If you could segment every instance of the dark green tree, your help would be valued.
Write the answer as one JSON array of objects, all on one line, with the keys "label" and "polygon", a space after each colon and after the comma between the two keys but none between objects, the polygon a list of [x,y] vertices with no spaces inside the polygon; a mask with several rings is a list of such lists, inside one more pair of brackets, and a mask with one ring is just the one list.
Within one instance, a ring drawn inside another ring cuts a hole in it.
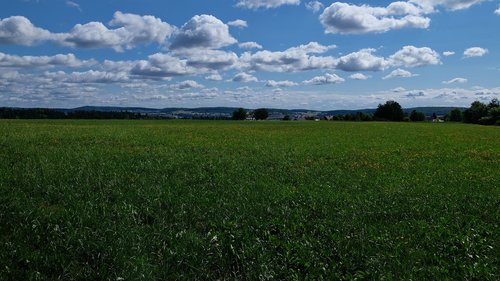
[{"label": "dark green tree", "polygon": [[245,120],[247,116],[247,113],[245,109],[241,108],[239,108],[239,109],[233,112],[232,117],[233,120]]},{"label": "dark green tree", "polygon": [[492,119],[492,124],[497,125],[497,126],[500,125],[500,107],[494,107],[489,110],[488,117],[489,115]]},{"label": "dark green tree", "polygon": [[259,109],[254,110],[253,115],[256,120],[264,120],[268,118],[269,114],[267,109],[263,108],[259,108]]},{"label": "dark green tree", "polygon": [[473,123],[478,124],[480,119],[487,116],[488,112],[488,108],[485,104],[478,101],[474,101],[471,105],[470,108],[466,109],[463,114],[463,121],[466,123]]},{"label": "dark green tree", "polygon": [[395,101],[390,100],[392,101],[388,101],[384,104],[379,104],[374,115],[375,119],[379,120],[398,121],[402,121],[404,117],[404,113],[400,104]]},{"label": "dark green tree", "polygon": [[449,121],[456,122],[462,122],[463,119],[462,112],[460,109],[456,108],[452,110],[451,110],[448,115],[449,117]]},{"label": "dark green tree", "polygon": [[285,115],[282,120],[285,121],[290,121],[291,120],[289,115]]},{"label": "dark green tree", "polygon": [[417,112],[416,110],[413,110],[409,116],[410,120],[414,122],[425,121],[425,114],[421,112]]},{"label": "dark green tree", "polygon": [[488,111],[486,116],[479,119],[478,123],[484,125],[500,125],[500,104],[499,100],[495,98],[487,105]]},{"label": "dark green tree", "polygon": [[488,105],[488,107],[489,109],[496,108],[500,107],[500,101],[496,98],[494,98]]}]

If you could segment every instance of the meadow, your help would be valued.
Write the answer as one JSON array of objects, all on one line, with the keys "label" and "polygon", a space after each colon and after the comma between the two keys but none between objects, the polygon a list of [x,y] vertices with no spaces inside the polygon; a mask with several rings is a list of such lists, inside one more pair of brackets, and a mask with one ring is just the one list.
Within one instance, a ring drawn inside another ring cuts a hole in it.
[{"label": "meadow", "polygon": [[499,280],[500,150],[500,131],[498,127],[445,123],[313,122],[161,121],[0,120],[0,280],[380,280]]}]

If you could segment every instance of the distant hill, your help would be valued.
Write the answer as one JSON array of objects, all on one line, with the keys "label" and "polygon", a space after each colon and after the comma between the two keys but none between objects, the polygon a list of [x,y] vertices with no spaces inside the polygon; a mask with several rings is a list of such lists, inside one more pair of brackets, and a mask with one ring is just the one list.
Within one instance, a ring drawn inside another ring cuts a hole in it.
[{"label": "distant hill", "polygon": [[124,111],[137,113],[148,112],[161,112],[162,109],[147,108],[141,107],[118,107],[96,106],[82,106],[84,107],[79,107],[71,109],[61,109],[63,110],[71,112],[72,111],[91,111],[112,112],[124,112]]},{"label": "distant hill", "polygon": [[[206,118],[218,117],[229,118],[237,108],[233,107],[211,107],[189,108],[164,108],[160,109],[156,108],[134,107],[93,106],[84,106],[70,109],[60,108],[51,109],[51,110],[68,114],[76,112],[125,112],[158,117],[163,118],[191,118],[208,117]],[[336,116],[340,115],[353,114],[357,112],[361,112],[369,114],[373,114],[376,109],[338,110],[326,110],[326,111],[302,109],[290,109],[268,108],[270,114],[270,118],[279,119],[285,115],[296,116]],[[407,108],[403,111],[408,114],[414,110],[422,112],[427,116],[431,116],[434,113],[439,116],[443,116],[455,108],[462,110],[467,109],[462,107],[416,107],[414,108]],[[12,108],[22,110],[25,108]],[[247,109],[248,112],[254,109]]]},{"label": "distant hill", "polygon": [[443,116],[450,112],[452,110],[456,108],[461,109],[459,110],[463,111],[468,108],[464,107],[417,107],[413,108],[408,108],[404,109],[404,112],[409,114],[411,111],[415,110],[419,112],[423,112],[426,116],[432,116],[434,112],[435,114],[439,116]]}]

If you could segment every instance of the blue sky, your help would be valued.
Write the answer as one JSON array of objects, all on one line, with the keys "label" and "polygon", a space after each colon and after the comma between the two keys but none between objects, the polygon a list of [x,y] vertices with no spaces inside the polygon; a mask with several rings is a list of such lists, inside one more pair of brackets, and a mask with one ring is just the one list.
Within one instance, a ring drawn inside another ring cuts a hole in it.
[{"label": "blue sky", "polygon": [[466,106],[475,100],[487,101],[500,97],[500,2],[491,0],[428,0],[372,1],[244,0],[181,1],[139,0],[11,0],[0,2],[0,106],[39,107],[75,107],[84,105],[170,107],[230,106],[326,109],[355,109],[371,107],[390,99],[400,102],[404,107],[423,106]]}]

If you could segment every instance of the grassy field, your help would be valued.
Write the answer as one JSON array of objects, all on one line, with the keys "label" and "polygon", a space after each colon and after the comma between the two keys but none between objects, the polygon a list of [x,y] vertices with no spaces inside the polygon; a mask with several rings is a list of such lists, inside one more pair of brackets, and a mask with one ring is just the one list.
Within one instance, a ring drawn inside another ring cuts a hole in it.
[{"label": "grassy field", "polygon": [[499,280],[500,150],[500,128],[460,124],[402,123],[163,121],[40,121],[0,120],[0,280],[208,280],[219,279],[260,280],[412,279]]}]

